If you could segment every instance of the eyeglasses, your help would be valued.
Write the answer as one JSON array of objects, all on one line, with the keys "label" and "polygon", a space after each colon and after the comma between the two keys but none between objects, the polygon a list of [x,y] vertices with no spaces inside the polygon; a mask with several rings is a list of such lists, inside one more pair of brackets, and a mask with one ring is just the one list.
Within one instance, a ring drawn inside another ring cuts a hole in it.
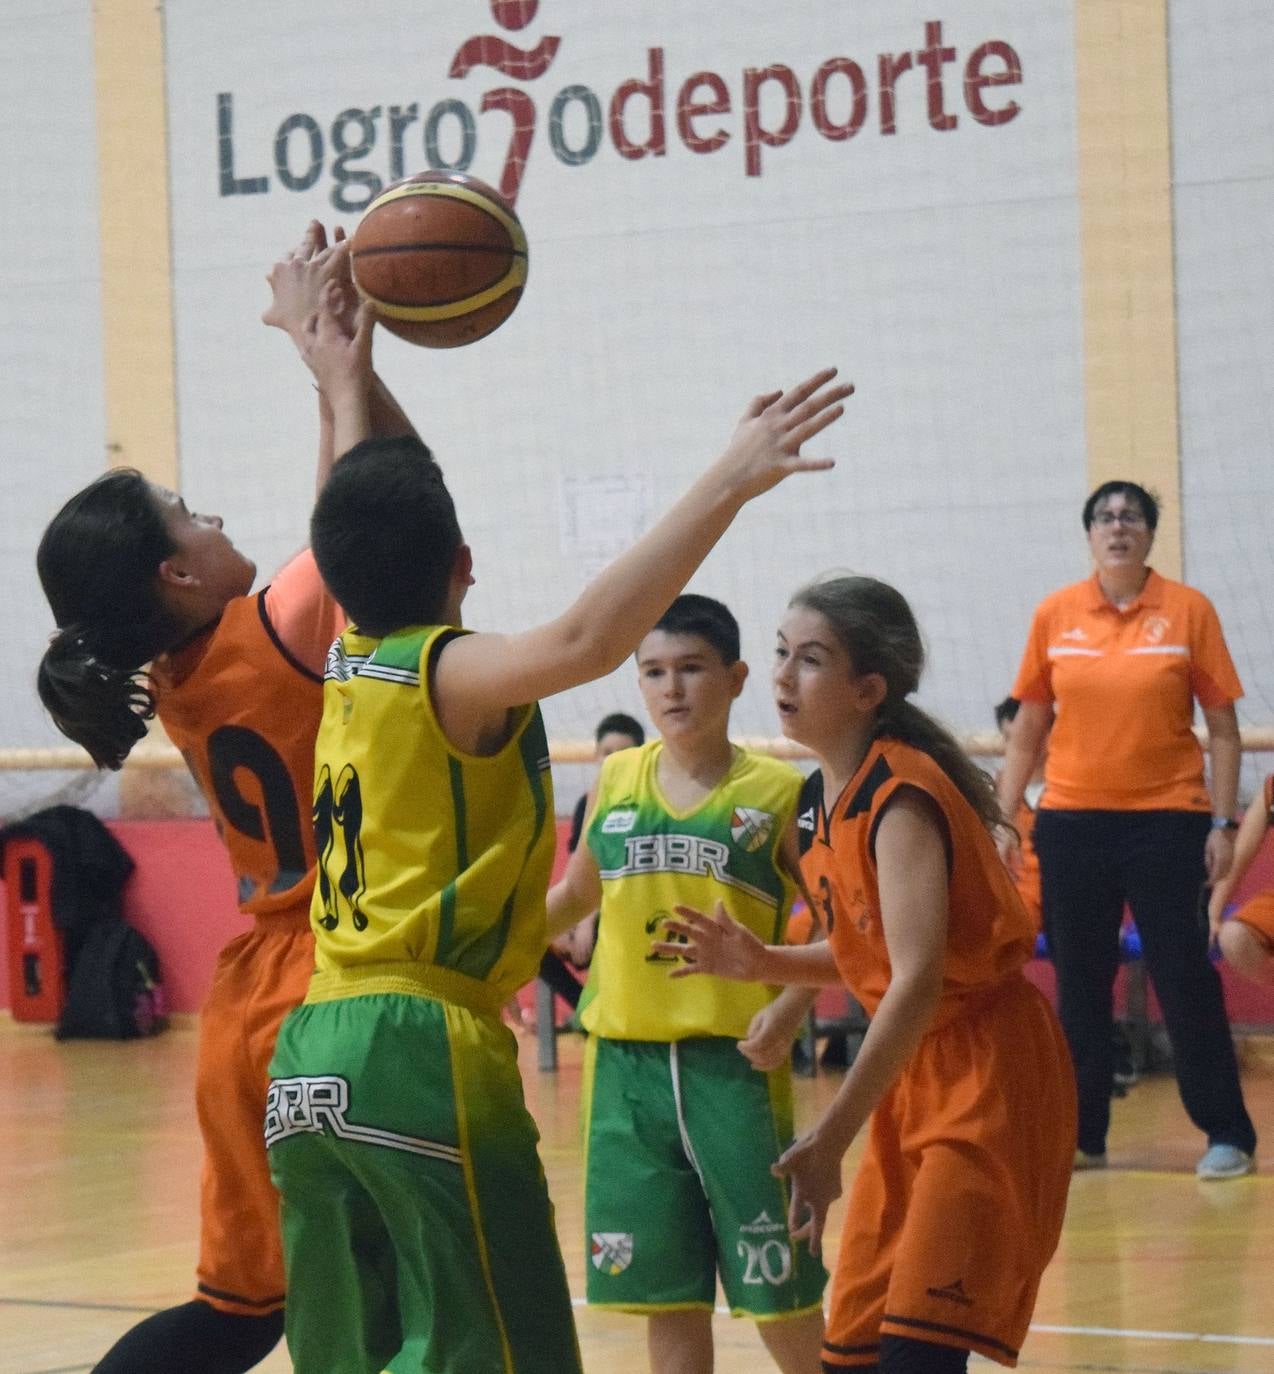
[{"label": "eyeglasses", "polygon": [[1124,509],[1119,511],[1104,510],[1093,516],[1093,523],[1102,528],[1110,528],[1118,524],[1126,528],[1133,529],[1144,527],[1147,523],[1144,515],[1131,509]]}]

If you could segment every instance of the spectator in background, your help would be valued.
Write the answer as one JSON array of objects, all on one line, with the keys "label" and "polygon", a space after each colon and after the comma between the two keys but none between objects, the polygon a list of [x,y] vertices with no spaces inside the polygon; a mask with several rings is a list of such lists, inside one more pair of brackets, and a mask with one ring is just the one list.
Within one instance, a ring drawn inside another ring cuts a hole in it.
[{"label": "spectator in background", "polygon": [[[1195,1171],[1201,1179],[1231,1179],[1252,1171],[1256,1136],[1244,1103],[1219,977],[1211,964],[1198,908],[1202,886],[1222,880],[1232,865],[1240,746],[1234,703],[1242,692],[1214,607],[1200,592],[1159,575],[1147,564],[1160,510],[1152,495],[1136,483],[1110,480],[1089,495],[1081,516],[1096,567],[1092,577],[1045,597],[1035,613],[1013,695],[1021,701],[998,787],[1004,815],[1017,816],[1052,714],[1056,710],[1034,836],[1041,872],[1042,906],[1058,980],[1059,1008],[1080,1088],[1077,1169],[1104,1166],[1113,1073],[1112,988],[1119,961],[1119,932],[1125,902],[1130,905],[1173,1049],[1179,1090],[1191,1120],[1206,1134],[1208,1146]],[[1208,724],[1212,795],[1205,786],[1202,753],[1191,729],[1196,700]],[[1011,868],[1017,860],[1011,835],[1000,846]]]},{"label": "spectator in background", "polygon": [[1265,779],[1261,799],[1254,799],[1245,814],[1236,838],[1234,861],[1229,872],[1213,885],[1209,905],[1209,934],[1230,966],[1257,982],[1274,986],[1274,890],[1261,890],[1227,916],[1227,909],[1232,896],[1261,848],[1274,815],[1274,777],[1273,773]]}]

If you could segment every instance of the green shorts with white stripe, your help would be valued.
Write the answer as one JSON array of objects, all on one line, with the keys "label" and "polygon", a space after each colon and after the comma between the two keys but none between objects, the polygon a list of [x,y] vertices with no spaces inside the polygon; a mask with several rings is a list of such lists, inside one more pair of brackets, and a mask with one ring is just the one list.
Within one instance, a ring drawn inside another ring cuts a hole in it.
[{"label": "green shorts with white stripe", "polygon": [[294,1365],[304,1373],[385,1368],[489,1370],[509,1374],[559,1374],[580,1369],[569,1295],[538,1151],[538,1133],[524,1103],[513,1035],[496,1019],[430,997],[401,994],[370,994],[300,1006],[284,1021],[272,1062],[265,1128],[272,1175],[281,1194],[283,1240],[288,1273],[287,1336]]},{"label": "green shorts with white stripe", "polygon": [[821,1262],[789,1237],[787,1226],[788,1189],[769,1169],[792,1139],[791,1079],[788,1068],[766,1073],[753,1069],[730,1038],[695,1038],[672,1043],[591,1038],[585,1061],[587,1299],[591,1304],[643,1313],[714,1306],[717,1272],[732,1313],[765,1321],[818,1309],[827,1276]]}]

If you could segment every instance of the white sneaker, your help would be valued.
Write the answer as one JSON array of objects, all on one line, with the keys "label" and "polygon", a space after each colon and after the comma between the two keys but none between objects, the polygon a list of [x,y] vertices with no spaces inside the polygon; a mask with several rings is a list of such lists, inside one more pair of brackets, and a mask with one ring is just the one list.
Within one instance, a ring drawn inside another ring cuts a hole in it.
[{"label": "white sneaker", "polygon": [[1205,1180],[1224,1180],[1242,1177],[1255,1171],[1255,1161],[1253,1156],[1230,1144],[1216,1144],[1209,1147],[1196,1166],[1196,1177]]},{"label": "white sneaker", "polygon": [[1088,1153],[1080,1149],[1076,1149],[1073,1164],[1073,1171],[1085,1171],[1105,1168],[1107,1164],[1107,1156],[1105,1152],[1094,1154]]}]

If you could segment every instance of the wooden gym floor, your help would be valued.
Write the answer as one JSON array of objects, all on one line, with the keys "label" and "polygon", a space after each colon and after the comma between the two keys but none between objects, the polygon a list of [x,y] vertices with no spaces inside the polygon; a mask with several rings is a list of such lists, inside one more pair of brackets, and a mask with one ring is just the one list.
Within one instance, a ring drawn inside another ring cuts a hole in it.
[{"label": "wooden gym floor", "polygon": [[[0,1369],[9,1374],[74,1374],[88,1370],[113,1339],[144,1314],[189,1297],[195,1248],[199,1146],[190,1094],[195,1042],[193,1023],[185,1022],[154,1041],[129,1044],[55,1043],[44,1029],[15,1024],[0,1012]],[[1274,1045],[1250,1039],[1241,1045],[1249,1110],[1266,1137],[1260,1175],[1235,1182],[1200,1184],[1191,1171],[1203,1144],[1185,1119],[1170,1078],[1145,1079],[1116,1107],[1109,1170],[1075,1177],[1063,1242],[1047,1275],[1019,1368],[1043,1374],[1255,1374],[1274,1370]],[[541,1126],[545,1164],[556,1203],[572,1292],[582,1293],[584,1272],[576,1120],[581,1055],[578,1037],[562,1037],[559,1072],[538,1074],[532,1037],[521,1042],[529,1102]],[[596,1374],[645,1374],[643,1322],[576,1306],[585,1367]],[[752,1325],[722,1316],[715,1323],[720,1366],[738,1374],[772,1369]],[[814,1081],[797,1080],[799,1121],[808,1122],[835,1090],[839,1077],[823,1070]],[[282,1345],[260,1368],[278,1374],[291,1368]]]}]

